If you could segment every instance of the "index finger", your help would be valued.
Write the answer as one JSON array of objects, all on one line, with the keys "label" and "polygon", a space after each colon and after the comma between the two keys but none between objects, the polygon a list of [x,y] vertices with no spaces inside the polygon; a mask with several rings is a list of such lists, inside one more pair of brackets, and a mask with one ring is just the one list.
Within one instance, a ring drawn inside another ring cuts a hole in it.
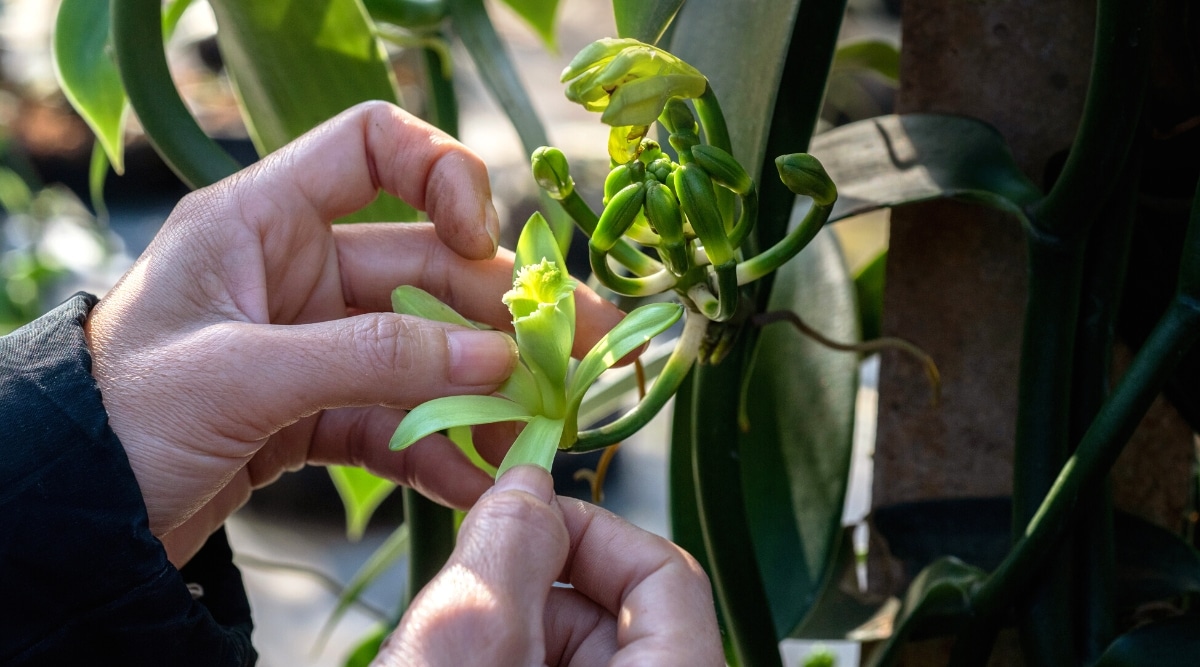
[{"label": "index finger", "polygon": [[372,202],[381,188],[428,214],[443,242],[465,258],[482,259],[494,256],[498,244],[499,220],[492,202],[487,170],[481,159],[452,137],[395,106],[382,102],[369,102],[355,106],[270,155],[232,182],[234,193],[260,198],[264,193],[293,220],[314,220],[324,224],[353,212]]},{"label": "index finger", "polygon": [[723,665],[724,661],[710,585],[707,577],[696,561],[682,549],[665,539],[636,527],[607,511],[580,501],[560,497],[559,502],[571,540],[569,555],[561,579],[616,617],[618,655],[631,664],[658,664]]}]

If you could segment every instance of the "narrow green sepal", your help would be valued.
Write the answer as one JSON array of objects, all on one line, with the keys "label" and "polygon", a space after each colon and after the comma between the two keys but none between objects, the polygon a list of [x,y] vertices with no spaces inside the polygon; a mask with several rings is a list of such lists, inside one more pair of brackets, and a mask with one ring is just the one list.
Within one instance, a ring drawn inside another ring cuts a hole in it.
[{"label": "narrow green sepal", "polygon": [[563,419],[553,419],[539,415],[530,419],[509,450],[497,471],[497,478],[511,468],[520,465],[534,465],[550,471],[564,431],[565,423]]},{"label": "narrow green sepal", "polygon": [[391,438],[389,446],[392,450],[401,450],[429,435],[451,427],[513,421],[528,421],[534,417],[525,407],[505,398],[493,396],[463,395],[437,398],[417,406],[406,415]]}]

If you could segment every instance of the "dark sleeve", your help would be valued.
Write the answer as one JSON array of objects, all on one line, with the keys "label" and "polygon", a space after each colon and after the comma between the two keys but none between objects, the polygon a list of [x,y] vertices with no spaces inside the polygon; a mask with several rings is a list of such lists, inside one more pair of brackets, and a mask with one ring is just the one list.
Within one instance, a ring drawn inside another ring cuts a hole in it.
[{"label": "dark sleeve", "polygon": [[0,665],[57,665],[80,664],[241,666],[254,664],[257,657],[249,639],[252,626],[248,603],[223,530],[215,534],[182,572],[171,566],[161,543],[149,532],[146,508],[122,446],[109,426],[98,388],[91,375],[91,360],[81,327],[96,298],[80,293],[35,322],[0,339]]}]

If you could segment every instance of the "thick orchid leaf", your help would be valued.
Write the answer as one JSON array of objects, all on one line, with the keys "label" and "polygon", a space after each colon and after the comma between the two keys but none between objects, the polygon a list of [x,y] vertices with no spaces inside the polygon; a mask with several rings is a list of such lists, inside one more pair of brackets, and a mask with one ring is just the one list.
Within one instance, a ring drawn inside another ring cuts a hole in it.
[{"label": "thick orchid leaf", "polygon": [[1200,654],[1200,614],[1189,613],[1184,615],[1158,620],[1137,628],[1117,638],[1101,656],[1095,667],[1192,667]]},{"label": "thick orchid leaf", "polygon": [[58,12],[54,33],[53,50],[55,71],[64,94],[71,104],[94,132],[114,169],[118,174],[123,172],[123,136],[129,103],[115,62],[111,53],[109,0],[63,0]]},{"label": "thick orchid leaf", "polygon": [[965,117],[935,114],[911,114],[886,116],[849,124],[819,135],[814,139],[810,152],[819,159],[837,186],[839,194],[830,221],[885,207],[949,197],[973,201],[1022,216],[1022,208],[1041,198],[1041,192],[1018,168],[1010,151],[999,133],[983,122]]},{"label": "thick orchid leaf", "polygon": [[869,664],[873,667],[893,664],[901,648],[910,637],[931,632],[939,635],[950,634],[970,613],[970,599],[987,578],[987,572],[952,557],[936,560],[916,576],[906,592],[902,607],[894,622],[896,628],[883,647],[873,655]]},{"label": "thick orchid leaf", "polygon": [[[826,348],[787,325],[775,324],[762,330],[750,376],[745,408],[750,426],[739,442],[746,510],[757,559],[764,578],[776,634],[784,638],[802,624],[830,577],[841,538],[841,521],[851,458],[853,426],[858,385],[858,356]],[[842,342],[859,341],[859,319],[854,287],[833,233],[824,229],[798,256],[779,270],[767,311],[789,310],[827,337]]]},{"label": "thick orchid leaf", "polygon": [[556,50],[555,24],[559,0],[503,0],[503,2],[511,8],[532,27],[545,44],[549,50]]},{"label": "thick orchid leaf", "polygon": [[619,37],[636,39],[649,44],[656,44],[678,12],[685,0],[613,0],[613,8]]},{"label": "thick orchid leaf", "polygon": [[[302,0],[212,0],[211,5],[218,23],[218,43],[250,135],[261,156],[273,151],[353,105],[373,99],[399,103],[398,87],[383,47],[374,32],[368,15],[359,0],[326,0],[318,5]],[[399,200],[387,194],[349,220],[415,220],[415,211]]]},{"label": "thick orchid leaf", "polygon": [[319,632],[317,645],[322,646],[340,619],[371,583],[385,572],[410,550],[410,533],[408,524],[402,524],[396,528],[382,544],[377,548],[352,577],[339,596],[335,606]]},{"label": "thick orchid leaf", "polygon": [[464,395],[438,398],[418,405],[403,419],[391,439],[390,449],[400,450],[429,435],[451,427],[511,421],[527,421],[533,417],[524,407],[507,399],[493,396]]},{"label": "thick orchid leaf", "polygon": [[512,467],[520,465],[535,465],[550,470],[562,436],[565,423],[563,419],[553,419],[539,415],[532,418],[519,435],[504,458],[497,472],[497,478]]},{"label": "thick orchid leaf", "polygon": [[683,307],[674,303],[656,303],[642,306],[631,312],[595,345],[584,357],[574,371],[568,391],[569,410],[577,409],[587,390],[602,373],[622,358],[671,326],[682,316]]},{"label": "thick orchid leaf", "polygon": [[350,540],[356,541],[361,538],[370,518],[379,505],[396,487],[396,483],[376,476],[360,468],[344,466],[329,466],[328,472],[341,499],[346,513],[347,534]]},{"label": "thick orchid leaf", "polygon": [[414,286],[408,285],[403,285],[394,289],[391,295],[391,303],[395,313],[414,316],[429,320],[473,328],[478,328],[452,308],[427,292]]}]

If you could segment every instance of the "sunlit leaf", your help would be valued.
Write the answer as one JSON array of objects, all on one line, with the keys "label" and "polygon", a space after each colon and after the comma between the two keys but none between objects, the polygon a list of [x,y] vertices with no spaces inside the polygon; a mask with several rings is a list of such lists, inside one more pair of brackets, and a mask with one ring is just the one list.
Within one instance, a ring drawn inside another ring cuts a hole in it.
[{"label": "sunlit leaf", "polygon": [[535,465],[550,471],[564,428],[564,420],[535,416],[525,426],[504,458],[497,472],[498,477],[512,467],[520,465]]},{"label": "sunlit leaf", "polygon": [[349,539],[357,541],[362,535],[372,515],[379,505],[396,487],[396,483],[378,477],[360,468],[344,466],[329,466],[328,472],[342,501],[346,515],[347,532]]},{"label": "sunlit leaf", "polygon": [[840,45],[835,54],[832,68],[833,72],[846,71],[868,71],[894,82],[899,80],[899,64],[900,56],[899,49],[891,43],[879,40],[863,40]]},{"label": "sunlit leaf", "polygon": [[900,116],[886,116],[849,124],[819,135],[814,139],[810,153],[819,159],[838,188],[839,196],[830,219],[835,220],[880,208],[941,198],[957,198],[977,202],[1022,216],[1022,208],[1042,197],[1039,189],[1020,171],[1003,139],[996,130],[980,121],[965,117],[934,114],[911,114]]},{"label": "sunlit leaf", "polygon": [[429,435],[451,427],[511,421],[527,421],[533,417],[524,407],[505,398],[490,396],[465,395],[442,397],[423,403],[409,412],[401,422],[391,439],[390,446],[393,450],[402,449]]},{"label": "sunlit leaf", "polygon": [[556,49],[555,25],[559,0],[503,0],[504,3],[510,7],[533,28],[548,48],[552,50]]},{"label": "sunlit leaf", "polygon": [[[218,23],[218,43],[249,132],[261,156],[274,151],[319,124],[358,103],[374,99],[399,103],[397,85],[383,47],[377,38],[365,9],[358,0],[326,0],[317,7],[305,0],[212,0],[211,4]],[[382,195],[354,220],[414,220],[413,210],[398,199]]]},{"label": "sunlit leaf", "polygon": [[108,0],[63,0],[58,13],[55,27],[53,48],[55,71],[64,94],[95,134],[117,173],[123,173],[123,136],[128,102],[119,72],[111,54],[109,35],[110,17]]},{"label": "sunlit leaf", "polygon": [[657,43],[683,4],[685,0],[613,0],[613,7],[618,36],[631,38],[651,44]]},{"label": "sunlit leaf", "polygon": [[[762,330],[749,378],[750,388],[746,407],[750,428],[739,441],[746,512],[773,617],[776,635],[784,638],[802,623],[827,581],[841,540],[841,521],[850,464],[859,356],[827,348],[785,325],[776,324]],[[820,233],[797,257],[779,269],[768,310],[791,310],[826,337],[843,342],[859,341],[859,321],[854,288],[833,235],[827,230]]]}]

